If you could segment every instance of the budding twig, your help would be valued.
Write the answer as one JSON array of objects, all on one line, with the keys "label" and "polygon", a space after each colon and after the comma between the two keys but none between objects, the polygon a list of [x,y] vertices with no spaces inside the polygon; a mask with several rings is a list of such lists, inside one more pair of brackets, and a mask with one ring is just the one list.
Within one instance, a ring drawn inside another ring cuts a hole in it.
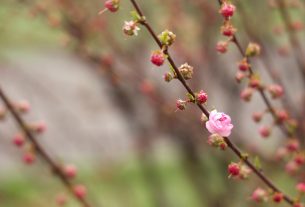
[{"label": "budding twig", "polygon": [[[255,174],[269,187],[275,192],[281,192],[265,175],[261,172],[249,161],[247,157],[243,156],[243,153],[233,144],[229,138],[225,137],[224,138],[224,139],[228,146],[240,159],[244,160],[244,162],[248,167],[252,169]],[[173,60],[168,50],[165,50],[164,53],[168,56],[168,60],[170,64],[173,68],[177,75],[177,78],[188,92],[189,93],[195,97],[195,93],[193,91],[188,85],[182,76],[177,66]],[[162,44],[158,38],[156,34],[148,22],[142,18],[143,20],[139,22],[141,24],[146,28],[159,47],[162,48]],[[144,17],[143,13],[135,0],[130,0],[130,1],[137,12],[141,17]],[[199,104],[197,104],[198,108],[208,117],[209,117],[210,112],[203,106]],[[293,205],[294,203],[293,199],[288,196],[289,195],[284,194],[284,199],[288,204]]]},{"label": "budding twig", "polygon": [[28,128],[26,123],[15,109],[12,103],[8,97],[5,93],[1,87],[0,90],[0,98],[4,103],[8,110],[12,115],[14,119],[20,128],[24,133],[32,144],[35,150],[50,168],[51,172],[61,181],[66,188],[77,201],[84,207],[91,207],[91,206],[86,199],[82,197],[83,198],[77,197],[74,193],[73,185],[72,183],[66,176],[59,165],[50,157],[41,145],[37,142],[36,138],[29,128]]}]

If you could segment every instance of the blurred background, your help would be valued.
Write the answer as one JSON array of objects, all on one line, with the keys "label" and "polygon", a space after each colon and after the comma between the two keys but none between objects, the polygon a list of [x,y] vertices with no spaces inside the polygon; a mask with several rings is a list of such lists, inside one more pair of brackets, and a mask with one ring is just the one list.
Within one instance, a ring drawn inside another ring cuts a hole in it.
[{"label": "blurred background", "polygon": [[[31,112],[24,117],[29,122],[43,119],[47,124],[47,132],[37,139],[54,160],[65,163],[73,163],[79,167],[78,181],[88,186],[88,197],[94,206],[115,207],[218,207],[255,206],[248,198],[260,182],[254,176],[243,182],[228,178],[226,167],[232,161],[238,161],[230,151],[223,152],[210,148],[206,143],[208,135],[200,120],[201,113],[193,106],[184,111],[176,111],[175,105],[176,99],[185,97],[185,91],[176,80],[169,84],[163,81],[162,76],[168,69],[168,65],[156,69],[149,61],[151,51],[158,49],[145,29],[141,28],[138,37],[126,37],[121,29],[125,20],[130,20],[131,3],[124,0],[118,13],[97,14],[103,7],[104,2],[100,0],[83,1],[79,0],[2,0],[0,10],[0,85],[14,101],[27,99],[31,104]],[[294,195],[294,181],[283,172],[283,163],[275,162],[273,158],[276,150],[287,138],[275,128],[270,139],[262,139],[257,131],[259,126],[252,121],[251,113],[266,110],[261,98],[256,93],[249,104],[239,99],[240,91],[246,86],[237,84],[234,79],[241,56],[232,44],[227,54],[219,55],[214,46],[222,38],[219,32],[222,20],[218,12],[219,6],[217,1],[197,0],[138,0],[148,19],[158,34],[166,29],[176,32],[177,40],[171,49],[177,65],[187,62],[194,67],[195,77],[188,83],[197,90],[204,89],[209,95],[208,108],[226,112],[232,117],[234,126],[232,140],[237,143],[251,155],[260,157],[265,171],[285,192]],[[253,66],[262,76],[264,83],[276,82],[276,76],[280,73],[292,115],[300,114],[303,108],[302,99],[303,80],[296,63],[280,14],[273,1],[245,1],[234,1],[238,11],[232,20],[244,48],[250,40],[262,45],[262,55],[253,61]],[[9,116],[0,126],[0,207],[47,207],[56,206],[55,198],[58,193],[65,191],[61,184],[50,172],[45,163],[39,161],[29,168],[22,161],[22,151],[11,144],[12,136],[19,130]],[[304,20],[304,1],[292,1],[289,12],[293,20]],[[304,47],[304,31],[296,33]],[[67,207],[79,206],[70,198]],[[272,123],[271,117],[265,117],[263,123]],[[275,105],[282,108],[282,103],[276,100]]]}]

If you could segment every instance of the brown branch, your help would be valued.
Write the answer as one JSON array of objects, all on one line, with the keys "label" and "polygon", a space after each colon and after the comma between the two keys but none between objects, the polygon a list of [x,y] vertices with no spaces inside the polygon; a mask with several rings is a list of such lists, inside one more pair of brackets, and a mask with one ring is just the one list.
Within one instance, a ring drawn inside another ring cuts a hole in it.
[{"label": "brown branch", "polygon": [[[271,114],[274,120],[274,121],[281,130],[287,137],[287,138],[291,138],[294,134],[289,131],[284,124],[278,122],[278,118],[276,112],[276,111],[271,102],[267,96],[264,90],[264,88],[260,87],[257,88],[257,89],[262,99],[268,110]],[[233,35],[231,40],[236,46],[241,55],[244,57],[249,65],[249,69],[251,77],[254,73],[254,71],[251,65],[251,63],[250,59],[246,56],[245,52],[240,43],[236,35]],[[221,6],[222,2],[220,1],[218,1]]]},{"label": "brown branch", "polygon": [[[231,150],[241,159],[242,159],[247,166],[252,169],[255,174],[269,187],[275,192],[282,192],[259,170],[249,161],[247,157],[243,156],[243,154],[232,142],[229,138],[225,137],[224,138],[224,139],[228,145]],[[171,65],[175,71],[177,75],[178,79],[185,88],[190,94],[194,95],[193,91],[188,85],[180,73],[177,66],[173,60],[169,52],[166,49],[165,53],[168,57],[168,60]],[[153,30],[149,23],[145,20],[140,22],[148,31],[160,48],[162,48],[162,44]],[[143,13],[135,0],[130,0],[132,4],[138,13],[141,17],[144,17]],[[209,112],[206,108],[199,104],[197,104],[197,105],[202,112],[203,112],[208,118],[210,113]],[[284,199],[288,204],[293,205],[294,203],[293,199],[291,198],[287,195],[283,193],[284,197]]]},{"label": "brown branch", "polygon": [[32,144],[34,148],[38,154],[48,165],[49,166],[52,173],[59,178],[59,179],[63,184],[66,188],[80,204],[84,207],[91,207],[91,206],[87,201],[86,199],[75,196],[73,188],[73,185],[63,172],[60,166],[56,163],[52,159],[47,153],[41,145],[37,142],[36,138],[29,128],[28,127],[26,123],[15,109],[12,103],[8,97],[5,93],[1,87],[0,90],[0,98],[4,103],[8,110],[12,115],[14,119],[20,128],[24,133]]}]

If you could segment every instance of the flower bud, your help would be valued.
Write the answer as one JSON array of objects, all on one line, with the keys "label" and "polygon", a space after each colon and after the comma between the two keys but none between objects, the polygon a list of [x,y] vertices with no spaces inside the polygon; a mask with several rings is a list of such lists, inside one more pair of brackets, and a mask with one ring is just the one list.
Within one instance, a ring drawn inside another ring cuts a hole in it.
[{"label": "flower bud", "polygon": [[296,139],[290,139],[287,144],[286,147],[286,149],[290,152],[295,152],[299,150],[300,146],[300,144],[298,140]]},{"label": "flower bud", "polygon": [[220,14],[226,19],[227,19],[233,16],[236,9],[236,8],[233,4],[225,2],[224,2],[221,7],[219,11]]},{"label": "flower bud", "polygon": [[234,35],[236,31],[236,27],[235,29],[234,26],[230,23],[224,23],[226,24],[222,26],[221,29],[221,33],[225,36],[226,36],[230,37]]},{"label": "flower bud", "polygon": [[171,73],[169,72],[168,72],[164,74],[163,77],[164,81],[169,82],[173,79],[173,77]]},{"label": "flower bud", "polygon": [[176,105],[177,109],[181,110],[185,110],[186,109],[187,101],[186,101],[179,99],[176,101]]},{"label": "flower bud", "polygon": [[202,121],[200,122],[204,122],[208,121],[208,118],[203,112],[200,119]]},{"label": "flower bud", "polygon": [[261,128],[260,126],[259,132],[262,137],[265,138],[269,137],[271,133],[271,128],[267,126],[262,126]]},{"label": "flower bud", "polygon": [[241,83],[241,81],[247,76],[245,74],[241,72],[237,72],[235,76],[235,81],[236,79],[237,83]]},{"label": "flower bud", "polygon": [[75,196],[79,198],[80,199],[84,199],[87,193],[87,190],[85,186],[81,185],[77,185],[73,187],[73,189]]},{"label": "flower bud", "polygon": [[253,92],[253,89],[252,89],[248,87],[249,88],[245,88],[240,94],[240,98],[245,101],[248,102],[251,100]]},{"label": "flower bud", "polygon": [[137,36],[138,35],[138,31],[141,29],[136,25],[138,24],[134,21],[126,21],[124,22],[123,31],[124,33],[129,36],[133,36],[133,35]]},{"label": "flower bud", "polygon": [[294,161],[295,163],[300,166],[301,164],[302,166],[305,162],[305,158],[303,154],[297,154],[296,156],[295,154]]},{"label": "flower bud", "polygon": [[283,88],[282,87],[282,86],[275,84],[268,86],[268,90],[270,93],[273,99],[279,98],[283,96],[284,92]]},{"label": "flower bud", "polygon": [[296,186],[296,189],[301,193],[305,194],[305,183],[301,182],[302,183],[298,183]]},{"label": "flower bud", "polygon": [[289,118],[288,112],[285,110],[278,110],[277,109],[276,114],[278,121],[279,122],[281,123],[285,121]]},{"label": "flower bud", "polygon": [[206,94],[202,89],[196,96],[196,102],[200,104],[203,104],[207,102],[208,98],[207,92]]},{"label": "flower bud", "polygon": [[105,8],[107,8],[110,12],[114,12],[118,11],[120,5],[120,1],[118,0],[107,0],[104,4]]},{"label": "flower bud", "polygon": [[22,147],[23,146],[25,142],[25,138],[24,135],[23,135],[19,133],[15,135],[14,135],[13,139],[13,143],[18,147]]},{"label": "flower bud", "polygon": [[264,114],[265,113],[259,112],[254,112],[252,115],[252,119],[256,122],[258,122],[256,123],[260,122]]},{"label": "flower bud", "polygon": [[246,58],[245,58],[238,63],[239,70],[244,72],[249,70],[250,66]]},{"label": "flower bud", "polygon": [[47,130],[47,126],[45,122],[44,121],[41,121],[37,122],[33,124],[30,126],[32,130],[36,133],[41,134],[43,133]]},{"label": "flower bud", "polygon": [[222,54],[227,52],[228,44],[228,42],[224,41],[219,41],[216,46],[216,50],[220,53],[222,53]]},{"label": "flower bud", "polygon": [[296,203],[292,206],[295,207],[303,207],[305,206],[301,203]]},{"label": "flower bud", "polygon": [[74,178],[77,174],[77,168],[73,165],[66,165],[63,170],[64,170],[65,175],[69,178]]},{"label": "flower bud", "polygon": [[286,148],[282,147],[281,147],[277,149],[275,156],[276,160],[283,160],[288,154],[288,150]]},{"label": "flower bud", "polygon": [[63,194],[59,194],[58,196],[57,194],[56,200],[56,204],[59,206],[64,206],[67,202],[67,197]]},{"label": "flower bud", "polygon": [[20,101],[14,104],[15,107],[17,111],[24,113],[26,113],[30,111],[30,105],[28,101],[24,100],[23,100],[21,101]]},{"label": "flower bud", "polygon": [[282,193],[276,192],[273,194],[273,198],[272,198],[275,203],[279,203],[283,201],[284,195]]},{"label": "flower bud", "polygon": [[36,158],[35,159],[35,155],[31,152],[27,152],[27,153],[23,155],[23,160],[25,164],[30,165],[34,162]]},{"label": "flower bud", "polygon": [[229,163],[228,170],[229,175],[235,177],[240,175],[240,165],[237,163],[233,163],[233,161],[230,165]]},{"label": "flower bud", "polygon": [[165,58],[166,57],[164,53],[160,50],[156,50],[158,51],[153,51],[151,57],[151,61],[154,65],[158,66],[162,66],[164,64]]},{"label": "flower bud", "polygon": [[223,150],[225,150],[227,148],[227,144],[224,139],[223,137],[218,134],[214,134],[210,135],[207,142],[210,146],[222,149]]},{"label": "flower bud", "polygon": [[253,88],[259,88],[261,84],[260,78],[257,76],[251,76],[249,83],[249,86]]},{"label": "flower bud", "polygon": [[163,45],[170,46],[175,42],[176,36],[174,33],[168,30],[166,30],[162,32],[158,37],[160,41],[162,44]]},{"label": "flower bud", "polygon": [[252,200],[259,203],[262,202],[266,201],[268,199],[268,195],[267,191],[261,188],[258,188],[252,193],[251,198]]},{"label": "flower bud", "polygon": [[299,166],[293,161],[288,162],[285,166],[285,170],[289,175],[293,175],[299,170]]},{"label": "flower bud", "polygon": [[193,75],[193,67],[189,65],[187,64],[189,63],[186,63],[184,64],[179,67],[179,70],[181,74],[185,80],[191,79]]},{"label": "flower bud", "polygon": [[239,178],[242,179],[247,179],[251,173],[252,171],[249,167],[245,165],[241,165],[240,170]]},{"label": "flower bud", "polygon": [[246,56],[248,57],[252,57],[256,56],[260,54],[261,49],[259,45],[255,43],[249,43],[247,48],[246,51]]}]

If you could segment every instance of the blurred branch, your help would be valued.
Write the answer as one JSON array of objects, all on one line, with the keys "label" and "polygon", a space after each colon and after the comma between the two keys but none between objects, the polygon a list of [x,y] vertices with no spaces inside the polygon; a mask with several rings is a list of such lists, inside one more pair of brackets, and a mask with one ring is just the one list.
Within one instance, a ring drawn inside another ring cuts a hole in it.
[{"label": "blurred branch", "polygon": [[47,153],[41,145],[37,142],[36,138],[29,128],[28,127],[26,123],[18,113],[15,109],[12,103],[8,97],[5,93],[1,87],[0,90],[0,98],[4,103],[5,105],[12,115],[15,121],[27,137],[32,144],[35,150],[50,168],[51,172],[56,176],[57,176],[62,183],[75,199],[84,207],[91,207],[91,206],[85,198],[76,196],[74,191],[72,182],[66,176],[59,165],[52,160],[52,159]]}]

